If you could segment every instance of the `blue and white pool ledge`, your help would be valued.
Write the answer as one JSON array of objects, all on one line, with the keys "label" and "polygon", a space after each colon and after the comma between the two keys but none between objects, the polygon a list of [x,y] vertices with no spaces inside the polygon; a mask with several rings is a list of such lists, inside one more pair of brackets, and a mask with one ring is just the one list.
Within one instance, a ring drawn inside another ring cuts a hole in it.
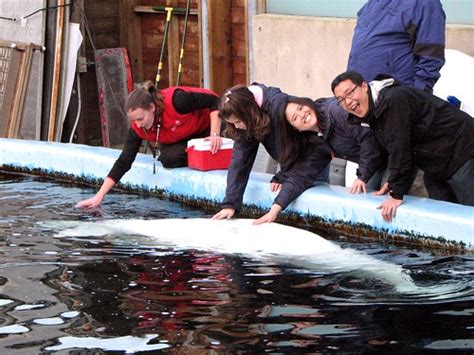
[{"label": "blue and white pool ledge", "polygon": [[[396,218],[390,223],[384,222],[377,208],[385,197],[377,197],[370,194],[350,195],[345,187],[321,185],[308,189],[285,210],[308,219],[322,220],[326,223],[333,223],[368,229],[389,238],[409,238],[411,242],[419,240],[421,244],[437,244],[474,251],[474,207],[465,206],[422,198],[407,196],[402,206],[398,208]],[[42,142],[0,138],[0,163],[3,170],[20,170],[33,173],[37,171],[47,175],[65,175],[79,180],[96,181],[106,176],[121,151],[114,149],[73,144]],[[122,179],[120,183],[141,191],[161,191],[172,196],[177,196],[187,199],[200,199],[221,202],[225,193],[227,171],[223,170],[203,172],[187,168],[165,169],[157,162],[157,172],[153,175],[153,161],[151,155],[139,154],[131,169]],[[270,174],[252,173],[244,197],[244,204],[265,209],[270,208],[275,196],[269,189]]]}]

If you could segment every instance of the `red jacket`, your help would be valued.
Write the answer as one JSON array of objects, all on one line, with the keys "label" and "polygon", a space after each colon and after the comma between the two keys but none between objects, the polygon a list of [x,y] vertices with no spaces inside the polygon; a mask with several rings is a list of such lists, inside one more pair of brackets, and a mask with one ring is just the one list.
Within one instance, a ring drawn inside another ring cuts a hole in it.
[{"label": "red jacket", "polygon": [[[201,88],[187,87],[182,86],[178,87],[170,87],[159,91],[163,95],[164,109],[161,114],[161,127],[157,143],[168,144],[176,143],[186,138],[200,133],[210,129],[210,109],[198,109],[186,114],[179,114],[175,109],[172,101],[175,90],[178,89],[188,92],[193,92],[210,94],[215,95],[211,90]],[[145,132],[143,129],[138,127],[133,120],[130,127],[143,139],[154,143],[156,139],[157,128],[157,124],[153,124],[153,127]],[[156,117],[154,122],[158,124],[160,117]]]}]

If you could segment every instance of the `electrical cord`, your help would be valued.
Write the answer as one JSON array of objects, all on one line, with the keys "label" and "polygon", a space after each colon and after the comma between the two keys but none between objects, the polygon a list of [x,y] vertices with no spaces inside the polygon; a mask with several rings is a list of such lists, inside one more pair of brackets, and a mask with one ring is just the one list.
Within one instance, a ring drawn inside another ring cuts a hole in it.
[{"label": "electrical cord", "polygon": [[34,15],[39,12],[57,8],[70,6],[73,7],[74,1],[70,2],[72,3],[61,5],[53,6],[49,7],[41,8],[29,14],[18,18],[16,17],[8,17],[0,16],[0,19],[8,20],[13,21],[17,21],[26,19]]}]

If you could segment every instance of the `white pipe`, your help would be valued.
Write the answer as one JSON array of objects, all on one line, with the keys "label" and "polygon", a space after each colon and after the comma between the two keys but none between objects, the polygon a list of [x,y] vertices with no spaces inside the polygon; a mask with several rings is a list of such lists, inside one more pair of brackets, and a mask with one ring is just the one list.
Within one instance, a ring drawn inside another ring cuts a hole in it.
[{"label": "white pipe", "polygon": [[202,58],[203,80],[203,87],[210,89],[210,75],[209,52],[209,42],[208,19],[208,0],[201,0],[201,10],[202,44]]}]

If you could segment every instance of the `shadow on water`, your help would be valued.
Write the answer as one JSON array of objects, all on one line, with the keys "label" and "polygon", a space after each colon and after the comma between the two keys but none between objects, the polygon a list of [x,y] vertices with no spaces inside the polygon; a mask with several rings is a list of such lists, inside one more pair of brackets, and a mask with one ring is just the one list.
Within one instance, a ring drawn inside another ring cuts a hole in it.
[{"label": "shadow on water", "polygon": [[93,190],[36,178],[12,175],[0,175],[0,353],[19,351],[34,353],[64,351],[96,351],[141,352],[161,350],[179,353],[201,351],[262,353],[267,352],[371,352],[456,351],[470,353],[474,350],[474,328],[472,322],[474,314],[474,258],[469,255],[438,255],[433,252],[373,243],[353,243],[341,236],[335,242],[345,249],[357,250],[385,262],[401,266],[419,287],[450,290],[444,293],[397,293],[392,286],[375,278],[368,278],[357,272],[310,268],[284,259],[272,260],[193,249],[180,250],[151,243],[142,236],[128,235],[114,239],[103,237],[80,237],[54,238],[55,231],[40,225],[41,221],[97,221],[122,218],[185,218],[208,217],[206,212],[188,208],[179,204],[145,196],[112,193],[108,196],[101,210],[86,212],[73,208],[76,202],[92,194]]}]

